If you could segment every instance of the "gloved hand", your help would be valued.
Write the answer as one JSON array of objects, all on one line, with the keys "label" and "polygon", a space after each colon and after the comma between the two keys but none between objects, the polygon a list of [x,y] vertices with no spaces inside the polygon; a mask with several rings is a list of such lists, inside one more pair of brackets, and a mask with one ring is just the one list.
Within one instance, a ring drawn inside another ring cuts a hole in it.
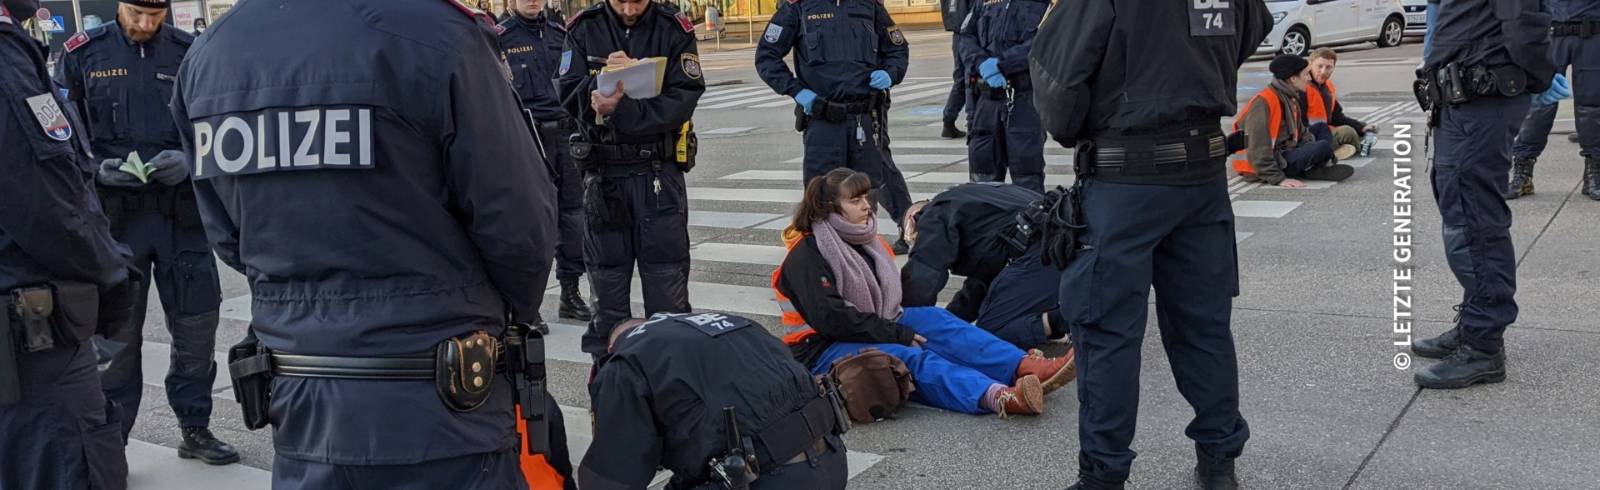
[{"label": "gloved hand", "polygon": [[164,185],[177,185],[190,175],[190,171],[185,154],[179,150],[164,150],[155,156],[149,163],[153,169],[150,175],[151,180],[159,182]]},{"label": "gloved hand", "polygon": [[1534,95],[1533,104],[1540,106],[1553,104],[1570,97],[1572,94],[1570,83],[1564,74],[1558,73],[1554,77],[1549,88],[1545,91]]},{"label": "gloved hand", "polygon": [[871,78],[869,84],[871,88],[878,90],[888,90],[892,85],[892,78],[885,70],[876,70],[871,73]]},{"label": "gloved hand", "polygon": [[808,89],[803,89],[795,95],[794,99],[803,109],[807,115],[812,115],[812,106],[817,96],[816,93]]},{"label": "gloved hand", "polygon": [[992,88],[1004,88],[1008,85],[1006,78],[1001,74],[997,73],[992,75],[991,75],[984,78],[984,82]]},{"label": "gloved hand", "polygon": [[125,161],[121,159],[106,159],[101,162],[99,169],[96,175],[96,181],[102,185],[116,187],[138,187],[146,185],[135,176],[119,169]]},{"label": "gloved hand", "polygon": [[998,65],[999,61],[998,58],[991,57],[982,62],[979,66],[979,71],[980,77],[986,80],[990,78],[992,75],[1001,74]]}]

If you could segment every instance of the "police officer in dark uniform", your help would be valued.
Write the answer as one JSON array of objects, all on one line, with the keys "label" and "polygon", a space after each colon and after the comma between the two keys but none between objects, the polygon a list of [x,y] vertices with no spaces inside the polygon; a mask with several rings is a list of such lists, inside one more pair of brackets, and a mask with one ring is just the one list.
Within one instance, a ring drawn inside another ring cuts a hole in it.
[{"label": "police officer in dark uniform", "polygon": [[0,4],[0,148],[0,258],[0,456],[0,488],[56,490],[88,488],[126,489],[127,466],[122,447],[119,411],[103,396],[93,348],[87,341],[99,326],[123,325],[130,314],[135,286],[129,286],[129,251],[114,240],[92,186],[94,167],[81,121],[52,85],[46,69],[47,47],[27,35],[21,24],[39,9],[37,0],[3,0]]},{"label": "police officer in dark uniform", "polygon": [[944,106],[941,138],[952,139],[966,137],[967,133],[956,127],[956,120],[965,107],[968,111],[970,123],[970,102],[971,94],[967,86],[968,73],[960,57],[960,38],[959,33],[962,23],[970,9],[966,0],[940,0],[940,9],[944,30],[952,33],[952,55],[955,66],[952,76],[953,82],[950,93]]},{"label": "police officer in dark uniform", "polygon": [[759,324],[737,316],[715,313],[655,315],[649,322],[635,319],[622,322],[611,334],[611,352],[601,360],[590,388],[594,409],[595,441],[579,468],[579,483],[584,490],[641,489],[649,484],[660,466],[674,472],[668,489],[730,489],[835,490],[845,488],[848,477],[845,448],[839,436],[846,428],[834,398],[817,384],[806,368],[794,360],[786,346]]},{"label": "police officer in dark uniform", "polygon": [[[556,192],[505,74],[491,23],[450,0],[351,0],[332,7],[319,0],[287,0],[276,2],[241,2],[194,44],[179,73],[172,114],[180,126],[206,231],[220,260],[248,277],[253,298],[252,336],[230,350],[230,367],[247,426],[274,425],[273,486],[281,488],[525,488],[518,461],[512,391],[522,394],[522,412],[541,411],[525,400],[549,397],[528,383],[512,383],[502,367],[520,365],[512,351],[524,338],[502,333],[533,321],[548,279],[556,238]],[[564,461],[564,449],[553,443],[550,461]],[[560,433],[560,419],[551,418],[550,432]]]},{"label": "police officer in dark uniform", "polygon": [[560,287],[559,317],[585,322],[592,320],[591,314],[578,288],[578,279],[585,269],[583,253],[584,231],[582,177],[572,162],[568,147],[570,135],[576,130],[576,124],[563,110],[553,80],[556,76],[566,37],[564,26],[548,16],[543,0],[516,0],[509,15],[497,25],[502,51],[511,70],[512,81],[520,97],[522,105],[533,120],[542,157],[556,170],[558,192],[560,237],[556,259],[556,274]]},{"label": "police officer in dark uniform", "polygon": [[931,200],[913,204],[908,223],[912,245],[909,259],[901,272],[905,307],[934,305],[952,273],[966,277],[962,287],[945,308],[955,315],[1021,348],[1030,349],[1066,335],[1067,325],[1059,310],[1060,270],[1043,264],[1038,230],[1044,226],[1042,209],[1048,206],[1044,196],[1017,185],[988,182],[957,185],[937,195]]},{"label": "police officer in dark uniform", "polygon": [[[168,402],[179,421],[183,440],[177,455],[214,464],[228,464],[240,460],[234,448],[216,439],[208,428],[212,405],[211,391],[216,373],[214,355],[221,297],[217,267],[205,235],[181,150],[181,142],[168,105],[180,63],[194,36],[165,23],[167,0],[121,0],[116,21],[79,33],[67,40],[58,78],[80,113],[86,115],[92,150],[102,159],[96,173],[97,189],[115,236],[133,250],[135,266],[157,286],[172,342],[172,361],[166,380]],[[106,396],[121,405],[124,440],[132,430],[141,402],[144,387],[141,364],[146,295],[141,293],[131,325],[119,337],[98,340],[103,362],[110,365],[102,374]],[[122,169],[131,155],[153,169],[143,178]]]},{"label": "police officer in dark uniform", "polygon": [[977,75],[969,88],[974,92],[969,141],[969,171],[973,182],[1003,182],[1009,170],[1014,184],[1044,194],[1044,136],[1034,104],[1027,60],[1039,24],[1050,4],[1049,0],[1002,0],[985,2],[970,10],[958,34],[959,55],[968,72]]},{"label": "police officer in dark uniform", "polygon": [[[582,349],[596,357],[604,354],[606,335],[618,321],[631,317],[630,284],[635,264],[640,272],[645,314],[690,311],[688,281],[690,263],[687,227],[688,204],[684,174],[693,166],[694,139],[690,120],[705,87],[691,21],[670,4],[641,0],[606,0],[577,13],[569,20],[566,47],[562,54],[557,85],[564,108],[579,124],[572,155],[583,174],[587,232],[584,249],[597,302],[595,316],[582,340]],[[663,57],[668,65],[659,95],[645,99],[632,99],[616,87],[597,87],[600,69],[650,57]]]},{"label": "police officer in dark uniform", "polygon": [[1153,2],[1132,10],[1113,7],[1114,0],[1059,2],[1043,21],[1030,57],[1030,71],[1044,128],[1058,143],[1078,149],[1074,161],[1078,178],[1070,192],[1052,211],[1045,252],[1052,264],[1064,268],[1059,301],[1077,351],[1080,450],[1077,488],[1121,488],[1129,476],[1139,394],[1140,352],[1148,314],[1148,298],[1153,285],[1161,337],[1178,388],[1196,412],[1185,433],[1196,442],[1196,476],[1201,488],[1235,488],[1234,461],[1241,453],[1250,431],[1239,409],[1237,358],[1230,325],[1231,303],[1238,290],[1233,212],[1228,197],[1225,158],[1229,150],[1218,120],[1236,112],[1237,70],[1272,28],[1272,19],[1262,0]]},{"label": "police officer in dark uniform", "polygon": [[[902,174],[892,160],[888,130],[889,88],[904,79],[910,54],[905,38],[881,2],[870,0],[789,0],[779,5],[756,50],[755,62],[760,78],[778,93],[795,98],[803,132],[804,157],[803,176],[804,183],[837,167],[848,167],[871,176],[875,190],[871,193],[875,204],[882,204],[904,234],[904,215],[912,202]],[[893,245],[897,254],[907,253],[904,236]],[[793,51],[795,67],[792,72],[782,59]]]},{"label": "police officer in dark uniform", "polygon": [[[1572,68],[1576,126],[1580,153],[1585,159],[1582,183],[1583,193],[1593,200],[1600,200],[1600,80],[1593,77],[1600,68],[1600,0],[1545,0],[1545,9],[1552,16],[1551,53],[1557,74],[1563,74]],[[1513,166],[1510,183],[1505,193],[1507,200],[1534,193],[1533,174],[1535,163],[1544,150],[1559,107],[1556,103],[1533,105],[1516,138],[1513,150]]]},{"label": "police officer in dark uniform", "polygon": [[1550,85],[1556,68],[1550,57],[1550,15],[1540,11],[1541,0],[1458,0],[1441,3],[1431,50],[1419,74],[1425,86],[1423,108],[1433,110],[1434,159],[1430,174],[1435,200],[1440,209],[1447,262],[1464,290],[1456,325],[1438,337],[1413,341],[1413,350],[1418,356],[1444,359],[1415,373],[1415,382],[1424,388],[1449,389],[1502,381],[1505,376],[1503,334],[1519,313],[1514,299],[1516,258],[1510,234],[1511,214],[1503,195],[1505,178],[1511,166],[1510,147],[1530,107],[1533,94],[1545,91]]}]

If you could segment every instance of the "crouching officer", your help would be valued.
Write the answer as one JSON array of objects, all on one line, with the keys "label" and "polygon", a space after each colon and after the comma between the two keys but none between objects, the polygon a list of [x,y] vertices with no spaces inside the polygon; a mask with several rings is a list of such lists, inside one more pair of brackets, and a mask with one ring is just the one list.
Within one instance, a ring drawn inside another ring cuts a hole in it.
[{"label": "crouching officer", "polygon": [[[566,47],[562,54],[557,85],[565,111],[579,123],[571,148],[572,157],[583,174],[586,222],[585,254],[597,302],[595,316],[582,340],[582,349],[596,357],[605,354],[606,333],[618,322],[631,316],[630,284],[635,264],[639,270],[645,314],[690,311],[688,288],[689,258],[687,223],[688,206],[684,174],[694,166],[696,143],[690,120],[705,87],[691,21],[670,4],[641,0],[606,0],[577,13],[568,23]],[[604,66],[618,67],[650,57],[662,57],[667,64],[659,96],[641,99],[629,98],[620,87],[597,87],[597,76]]]},{"label": "crouching officer", "polygon": [[673,471],[670,489],[844,489],[848,478],[845,449],[839,435],[849,428],[834,391],[819,385],[782,342],[757,323],[741,317],[717,313],[655,315],[649,320],[624,320],[610,335],[610,354],[601,359],[590,389],[594,410],[595,440],[613,443],[592,445],[579,468],[580,486],[585,489],[645,489],[660,466]]},{"label": "crouching officer", "polygon": [[[86,115],[92,150],[102,159],[97,170],[97,188],[114,235],[133,250],[135,266],[156,285],[172,341],[173,361],[167,374],[166,396],[183,432],[178,457],[197,458],[209,464],[230,464],[240,459],[233,447],[216,439],[208,429],[212,406],[211,390],[216,373],[214,354],[221,296],[217,266],[206,239],[181,149],[181,141],[168,106],[179,66],[194,36],[162,22],[168,13],[166,0],[121,0],[116,21],[77,34],[67,40],[59,77],[80,113]],[[120,329],[122,335],[96,342],[109,366],[102,374],[106,396],[121,405],[124,440],[132,430],[142,399],[141,351],[147,294],[140,294],[129,328]],[[143,163],[151,169],[143,176],[134,166]]]},{"label": "crouching officer", "polygon": [[966,277],[962,287],[946,307],[951,313],[1023,349],[1031,349],[1065,336],[1068,328],[1059,308],[1060,270],[1043,264],[1041,232],[1049,209],[1061,193],[1042,195],[1020,186],[992,182],[956,185],[931,199],[913,204],[907,220],[912,249],[902,273],[905,306],[933,306],[952,273]]},{"label": "crouching officer", "polygon": [[1540,0],[1461,0],[1441,3],[1431,49],[1418,75],[1422,107],[1433,112],[1435,155],[1430,178],[1441,217],[1447,262],[1464,290],[1456,325],[1438,337],[1413,341],[1413,350],[1418,356],[1444,359],[1415,373],[1415,382],[1423,388],[1450,389],[1505,380],[1503,333],[1516,319],[1519,310],[1514,298],[1516,259],[1510,233],[1511,213],[1502,194],[1506,175],[1512,165],[1509,150],[1535,95],[1549,88],[1556,69],[1550,57],[1549,15],[1540,11]]},{"label": "crouching officer", "polygon": [[534,136],[541,150],[540,155],[554,170],[557,179],[560,235],[556,258],[556,274],[560,287],[559,318],[588,322],[593,318],[579,291],[578,281],[585,268],[583,253],[584,230],[582,176],[574,165],[569,152],[569,139],[578,126],[563,110],[553,80],[556,76],[566,37],[564,26],[546,15],[545,0],[517,0],[512,6],[512,14],[497,25],[502,52],[511,71],[511,77],[524,109],[535,127]]},{"label": "crouching officer", "polygon": [[[873,202],[884,206],[895,223],[901,227],[902,238],[894,244],[895,253],[906,254],[904,219],[912,201],[903,176],[892,160],[888,130],[889,88],[905,78],[910,50],[902,33],[879,0],[789,0],[779,4],[756,51],[755,61],[760,77],[776,92],[796,100],[797,129],[804,132],[803,185],[837,167],[845,167],[865,173],[873,179]],[[794,71],[783,61],[793,51]]]},{"label": "crouching officer", "polygon": [[974,92],[969,141],[969,170],[973,182],[1003,182],[1009,170],[1014,184],[1044,194],[1044,135],[1034,103],[1027,59],[1039,24],[1051,2],[1047,0],[1000,0],[985,2],[969,11],[958,34],[959,55],[968,72],[978,76],[968,84]]},{"label": "crouching officer", "polygon": [[[540,372],[543,356],[515,355],[540,342],[524,327],[508,328],[533,321],[549,275],[556,234],[555,186],[538,153],[502,67],[492,25],[454,1],[354,0],[328,11],[319,0],[289,0],[271,3],[245,2],[196,41],[178,76],[172,116],[180,125],[206,230],[219,259],[248,277],[253,299],[253,334],[230,351],[230,369],[248,428],[273,425],[275,488],[522,488],[513,399],[542,426],[547,416],[540,382],[513,383],[507,373]],[[333,42],[342,49],[316,49]],[[552,461],[565,457],[552,447]]]},{"label": "crouching officer", "polygon": [[1154,286],[1159,328],[1177,386],[1196,413],[1185,433],[1196,442],[1196,476],[1201,488],[1237,488],[1233,461],[1241,454],[1250,431],[1239,410],[1238,369],[1230,323],[1231,301],[1238,291],[1233,212],[1228,197],[1225,159],[1229,149],[1218,120],[1236,112],[1237,70],[1272,28],[1272,19],[1262,0],[1151,3],[1133,11],[1114,9],[1112,0],[1060,2],[1041,24],[1029,64],[1044,128],[1059,144],[1075,147],[1076,183],[1051,213],[1045,253],[1051,264],[1065,268],[1060,284],[1061,307],[1077,351],[1081,442],[1076,489],[1123,488],[1135,455],[1131,448],[1139,395],[1140,349],[1147,323],[1149,293]]},{"label": "crouching officer", "polygon": [[128,251],[114,240],[92,186],[93,164],[81,122],[48,79],[46,47],[25,33],[20,24],[38,11],[38,1],[6,0],[0,3],[0,175],[0,286],[0,456],[0,488],[58,490],[87,488],[126,489],[127,466],[122,445],[122,428],[116,408],[103,395],[94,352],[87,340],[101,327],[125,325],[137,286],[130,281]]}]

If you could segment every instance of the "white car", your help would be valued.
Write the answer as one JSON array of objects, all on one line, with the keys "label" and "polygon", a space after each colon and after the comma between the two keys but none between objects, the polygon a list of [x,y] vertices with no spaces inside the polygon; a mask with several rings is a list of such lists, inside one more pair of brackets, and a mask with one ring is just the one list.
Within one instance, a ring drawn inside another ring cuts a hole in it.
[{"label": "white car", "polygon": [[1426,14],[1427,0],[1403,0],[1402,2],[1405,13],[1406,21],[1406,34],[1414,36],[1424,35],[1427,27]]},{"label": "white car", "polygon": [[1273,30],[1259,48],[1257,54],[1279,53],[1304,56],[1317,47],[1344,45],[1376,41],[1379,47],[1392,47],[1401,44],[1405,34],[1406,17],[1400,0],[1266,0],[1275,23]]}]

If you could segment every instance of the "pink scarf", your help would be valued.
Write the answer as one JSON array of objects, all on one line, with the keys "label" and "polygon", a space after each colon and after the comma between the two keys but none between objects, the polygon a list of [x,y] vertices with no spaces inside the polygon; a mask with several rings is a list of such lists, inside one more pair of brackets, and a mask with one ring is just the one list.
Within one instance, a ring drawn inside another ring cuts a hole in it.
[{"label": "pink scarf", "polygon": [[[849,224],[840,214],[830,214],[826,221],[812,224],[812,232],[820,252],[836,276],[839,290],[844,299],[860,312],[875,314],[883,318],[893,320],[898,319],[901,313],[902,291],[899,272],[890,253],[877,232],[875,217],[871,217],[862,225]],[[869,265],[862,255],[851,249],[850,245],[863,246],[873,263]]]}]

